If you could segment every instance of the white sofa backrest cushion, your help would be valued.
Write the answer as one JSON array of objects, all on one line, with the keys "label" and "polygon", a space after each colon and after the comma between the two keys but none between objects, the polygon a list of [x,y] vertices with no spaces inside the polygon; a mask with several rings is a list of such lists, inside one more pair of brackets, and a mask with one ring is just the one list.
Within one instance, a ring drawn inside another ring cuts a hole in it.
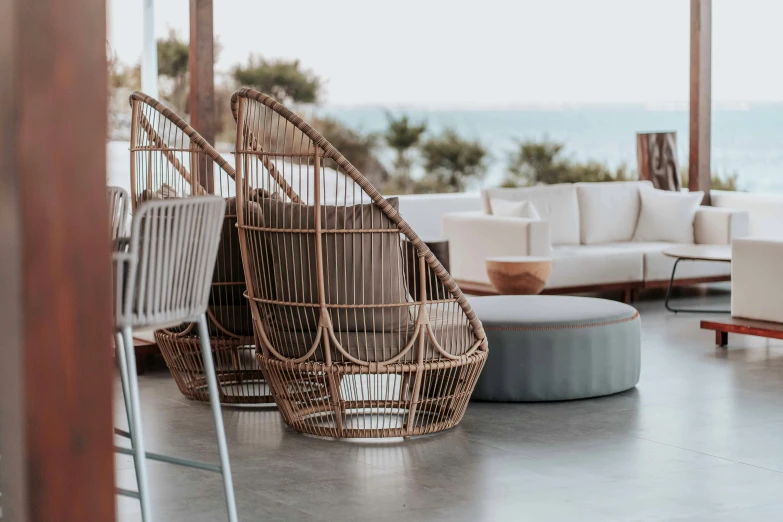
[{"label": "white sofa backrest cushion", "polygon": [[632,241],[634,235],[641,208],[639,192],[640,188],[652,188],[652,183],[648,181],[631,181],[629,182],[611,182],[577,183],[576,188],[578,200],[580,217],[580,239],[582,244],[591,244]]},{"label": "white sofa backrest cushion", "polygon": [[641,203],[641,210],[634,240],[643,242],[660,241],[690,244],[694,243],[694,222],[696,213],[703,199],[704,193],[700,191],[696,192],[676,192],[660,190],[652,188],[645,188],[640,191]]},{"label": "white sofa backrest cushion", "polygon": [[492,214],[491,199],[497,198],[512,201],[528,201],[532,203],[541,219],[549,223],[551,241],[553,245],[579,244],[580,240],[579,213],[575,184],[557,184],[518,188],[493,188],[482,190],[482,199],[486,213]]},{"label": "white sofa backrest cushion", "polygon": [[540,219],[540,216],[534,206],[530,201],[513,201],[497,198],[491,198],[491,206],[493,215],[500,217],[511,217],[533,219]]}]

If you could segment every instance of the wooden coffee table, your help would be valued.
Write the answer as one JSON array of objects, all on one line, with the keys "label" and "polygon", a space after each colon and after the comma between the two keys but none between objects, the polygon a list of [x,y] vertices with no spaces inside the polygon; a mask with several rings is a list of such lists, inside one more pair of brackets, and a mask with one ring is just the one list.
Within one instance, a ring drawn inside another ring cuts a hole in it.
[{"label": "wooden coffee table", "polygon": [[485,261],[489,278],[493,286],[501,295],[531,295],[540,293],[545,287],[552,270],[552,258],[546,257],[520,256],[502,256],[498,257],[488,257]]},{"label": "wooden coffee table", "polygon": [[731,263],[731,245],[703,245],[691,244],[687,245],[683,244],[664,249],[662,253],[667,256],[676,258],[667,290],[665,301],[665,306],[667,310],[676,313],[682,312],[695,313],[730,313],[730,310],[698,309],[692,309],[674,308],[670,306],[669,301],[677,267],[681,261],[701,261],[720,262]]}]

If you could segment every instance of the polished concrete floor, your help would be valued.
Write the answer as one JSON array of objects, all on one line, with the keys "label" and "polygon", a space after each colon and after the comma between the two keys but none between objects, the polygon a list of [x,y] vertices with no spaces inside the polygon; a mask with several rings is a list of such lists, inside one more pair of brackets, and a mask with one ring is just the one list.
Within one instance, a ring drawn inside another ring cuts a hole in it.
[{"label": "polished concrete floor", "polygon": [[[324,440],[303,436],[285,427],[275,410],[224,409],[224,415],[231,454],[239,513],[242,520],[417,520],[493,521],[497,520],[564,521],[783,521],[783,342],[738,336],[730,337],[728,349],[715,348],[713,332],[699,330],[699,316],[667,314],[660,299],[648,299],[637,303],[643,321],[643,362],[641,380],[636,389],[606,398],[558,403],[522,404],[472,403],[459,427],[443,434],[405,441],[383,442],[352,442]],[[140,378],[145,426],[149,450],[217,461],[209,407],[183,398],[164,369]],[[209,473],[150,463],[150,476],[156,521],[225,521],[220,477]],[[136,486],[130,458],[117,457],[118,486],[132,488]],[[118,508],[120,521],[139,521],[137,501],[120,498]],[[685,296],[687,304],[729,305],[727,295]],[[119,395],[116,415],[118,424],[125,425]]]}]

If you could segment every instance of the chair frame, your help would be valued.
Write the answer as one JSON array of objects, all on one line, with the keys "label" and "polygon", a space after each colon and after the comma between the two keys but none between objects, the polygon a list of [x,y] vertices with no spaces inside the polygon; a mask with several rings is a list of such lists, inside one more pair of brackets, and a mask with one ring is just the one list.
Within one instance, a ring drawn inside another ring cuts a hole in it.
[{"label": "chair frame", "polygon": [[130,216],[130,208],[131,206],[129,194],[121,187],[109,186],[107,189],[107,197],[109,205],[110,221],[111,237],[112,241],[129,236]]},{"label": "chair frame", "polygon": [[[236,167],[238,224],[249,301],[253,314],[258,358],[285,422],[295,430],[319,436],[361,438],[413,436],[433,433],[453,427],[461,420],[488,353],[487,341],[482,325],[459,288],[446,270],[390,203],[374,188],[362,174],[321,135],[290,110],[269,96],[244,87],[232,94],[231,107],[237,124],[236,147]],[[330,303],[326,297],[323,253],[325,237],[329,234],[359,234],[370,235],[393,233],[403,237],[417,250],[419,283],[415,300],[387,305]],[[315,236],[315,256],[318,302],[292,303],[269,297],[265,290],[269,278],[254,255],[268,233],[310,234]],[[380,306],[408,306],[417,313],[413,334],[402,351],[384,360],[365,360],[350,353],[340,343],[330,312],[346,308],[362,314]],[[306,199],[294,191],[295,182],[289,182],[276,163],[282,160],[312,166],[315,220],[313,229],[283,230],[279,232],[249,221],[249,190],[254,189],[252,175],[264,169],[273,187],[263,187],[289,203],[298,203]],[[329,159],[341,174],[357,186],[384,215],[395,228],[380,230],[329,230],[322,222],[322,163]],[[301,357],[288,356],[270,333],[270,321],[275,322],[275,311],[287,307],[319,310],[318,333],[312,348]],[[434,307],[445,307],[451,311],[448,325],[457,328],[465,337],[457,348],[446,347],[433,330],[434,321],[429,314]],[[382,392],[374,398],[355,393],[346,387],[362,387],[371,380],[395,384],[396,392]],[[276,134],[283,147],[297,140],[288,137],[289,124],[304,136],[298,150],[281,150],[268,134]],[[397,414],[399,422],[393,423],[382,419],[368,422],[367,417],[386,417]],[[321,360],[315,356],[317,350],[325,355]],[[271,116],[277,118],[276,131]],[[258,287],[265,295],[255,295]]]},{"label": "chair frame", "polygon": [[[237,522],[233,482],[218,392],[218,386],[205,314],[210,296],[211,276],[217,253],[226,202],[219,197],[201,197],[187,199],[152,201],[140,206],[133,219],[130,239],[116,246],[112,259],[114,266],[114,311],[116,327],[115,345],[128,424],[128,431],[115,429],[115,434],[127,438],[131,448],[115,447],[116,452],[133,456],[138,491],[117,488],[117,493],[140,500],[142,520],[148,522],[152,520],[146,459],[222,473],[228,520]],[[191,321],[197,324],[201,358],[205,372],[220,460],[220,466],[161,454],[147,452],[142,424],[141,406],[132,335],[132,329],[175,325]]]},{"label": "chair frame", "polygon": [[[180,198],[188,188],[191,196],[216,193],[227,198],[235,178],[234,169],[197,131],[159,101],[141,92],[134,92],[129,96],[132,110],[130,160],[130,180],[132,208],[138,208],[145,188],[154,191],[157,185],[172,184],[180,190]],[[254,357],[254,336],[237,333],[232,324],[250,323],[249,314],[245,320],[231,315],[231,324],[221,323],[213,307],[221,305],[222,296],[232,288],[244,289],[245,275],[231,272],[231,281],[213,283],[210,307],[207,312],[208,325],[212,331],[211,342],[220,384],[220,401],[225,404],[272,404],[273,400]],[[205,370],[199,356],[200,348],[196,324],[192,323],[182,328],[155,330],[155,339],[181,393],[192,400],[209,401]],[[220,256],[217,263],[227,263]],[[241,256],[239,251],[229,255]],[[226,220],[236,217],[227,215]]]}]

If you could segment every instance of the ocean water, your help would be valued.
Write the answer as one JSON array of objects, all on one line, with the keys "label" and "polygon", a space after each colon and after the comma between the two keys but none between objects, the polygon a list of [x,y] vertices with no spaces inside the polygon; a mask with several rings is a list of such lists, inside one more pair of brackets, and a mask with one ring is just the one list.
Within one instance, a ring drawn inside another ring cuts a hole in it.
[{"label": "ocean water", "polygon": [[[565,154],[578,160],[596,160],[615,168],[624,162],[632,170],[636,170],[636,153],[635,136],[636,132],[677,131],[678,164],[688,165],[688,108],[651,107],[624,105],[565,108],[561,109],[455,110],[393,110],[394,115],[405,113],[414,120],[427,122],[430,133],[437,133],[446,128],[453,128],[463,136],[481,141],[491,152],[489,173],[480,185],[495,185],[503,178],[509,153],[513,151],[518,140],[548,138],[566,144]],[[715,107],[712,116],[712,170],[721,174],[738,174],[740,190],[783,193],[783,104],[738,104],[731,107]],[[387,124],[387,111],[382,108],[323,108],[319,112],[335,117],[351,127],[366,132],[383,132]],[[387,160],[391,158],[390,151],[381,154]]]}]

